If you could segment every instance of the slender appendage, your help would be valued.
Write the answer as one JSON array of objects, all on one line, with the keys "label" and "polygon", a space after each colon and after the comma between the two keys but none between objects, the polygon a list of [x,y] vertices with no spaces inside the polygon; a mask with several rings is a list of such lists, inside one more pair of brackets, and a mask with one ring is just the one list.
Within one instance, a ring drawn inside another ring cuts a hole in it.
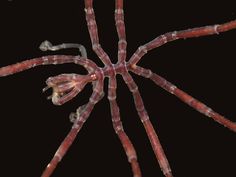
[{"label": "slender appendage", "polygon": [[116,27],[119,39],[118,44],[118,62],[122,62],[126,60],[126,48],[127,44],[126,39],[125,25],[124,20],[123,0],[116,0],[115,13],[115,17]]},{"label": "slender appendage", "polygon": [[103,73],[98,71],[96,74],[97,74],[98,81],[94,81],[96,82],[94,89],[93,87],[93,92],[90,98],[88,104],[87,102],[86,106],[83,106],[83,111],[78,111],[78,110],[82,110],[78,108],[77,112],[76,113],[74,117],[76,118],[73,121],[73,125],[70,131],[57,150],[54,156],[46,168],[41,176],[42,177],[50,177],[53,172],[58,164],[62,159],[75,139],[77,137],[76,136],[81,129],[83,125],[89,116],[94,107],[95,104],[102,98],[103,94],[103,80],[104,78]]},{"label": "slender appendage", "polygon": [[174,95],[187,104],[199,112],[211,118],[217,122],[228,128],[233,131],[236,132],[236,123],[233,122],[229,120],[223,116],[214,111],[203,103],[194,98],[178,88],[174,85],[166,80],[162,77],[154,73],[150,70],[149,69],[145,69],[139,66],[134,67],[136,68],[131,69],[131,71],[146,78],[149,78],[159,86],[161,87],[170,93]]},{"label": "slender appendage", "polygon": [[57,76],[51,77],[48,78],[46,82],[47,86],[47,87],[42,90],[45,91],[49,88],[52,88],[53,90],[53,94],[50,96],[48,97],[52,99],[53,104],[57,105],[61,105],[69,101],[77,95],[84,87],[87,83],[97,80],[96,74],[94,73],[93,73],[86,75],[81,75],[72,73],[70,74],[61,74]]},{"label": "slender appendage", "polygon": [[234,29],[236,29],[236,20],[234,20],[223,24],[217,25],[207,26],[194,28],[186,30],[177,31],[165,33],[166,34],[161,35],[149,42],[139,47],[136,51],[132,56],[129,62],[130,62],[131,65],[135,65],[147,52],[153,49],[161,46],[167,43],[168,42],[179,39],[183,39],[197,37],[210,35],[217,34]]},{"label": "slender appendage", "polygon": [[13,74],[26,70],[33,68],[37,66],[44,65],[48,65],[52,64],[56,65],[58,64],[73,63],[78,64],[83,66],[90,72],[92,72],[98,68],[96,64],[90,60],[88,59],[82,58],[84,57],[65,55],[52,55],[48,56],[45,56],[28,60],[24,61],[14,64],[3,67],[0,68],[0,77],[1,77]]},{"label": "slender appendage", "polygon": [[76,128],[72,127],[72,128],[68,134],[59,147],[54,156],[50,162],[47,166],[42,175],[40,176],[43,177],[50,177],[53,172],[55,169],[57,165],[61,160],[66,153],[69,148],[73,142],[77,134],[80,130],[83,125],[84,122],[81,121],[79,125],[78,123]]},{"label": "slender appendage", "polygon": [[167,91],[173,94],[190,106],[201,113],[213,119],[236,133],[236,124],[215,112],[204,104],[192,97],[158,75],[148,70],[138,66],[136,64],[148,51],[161,46],[168,42],[179,39],[189,38],[216,34],[227,31],[232,29],[236,29],[236,20],[218,25],[207,26],[185,30],[170,32],[164,34],[145,44],[137,49],[128,62],[126,62],[126,48],[127,46],[124,19],[123,0],[116,0],[115,9],[115,17],[116,29],[119,37],[118,48],[118,63],[113,66],[108,55],[102,48],[99,42],[98,31],[93,6],[93,0],[84,0],[85,4],[85,14],[93,50],[105,65],[105,68],[100,68],[93,62],[87,58],[86,50],[83,45],[70,43],[66,44],[52,45],[49,41],[45,41],[40,45],[40,49],[44,51],[48,50],[55,51],[68,48],[77,48],[80,50],[82,57],[78,56],[64,55],[54,55],[41,57],[28,60],[18,63],[0,68],[0,77],[9,75],[42,65],[72,63],[84,66],[88,70],[88,75],[68,74],[63,74],[49,78],[46,82],[48,86],[44,90],[52,88],[54,93],[50,97],[55,105],[61,105],[75,97],[84,87],[88,82],[92,82],[93,88],[93,92],[88,103],[79,107],[76,111],[70,115],[70,119],[73,125],[70,131],[59,147],[51,161],[47,166],[41,177],[50,177],[58,164],[64,156],[76,137],[76,136],[89,116],[96,103],[100,101],[104,95],[103,89],[104,81],[104,77],[109,77],[108,93],[108,97],[110,104],[113,126],[122,144],[127,156],[128,160],[131,164],[134,177],[141,177],[141,171],[137,160],[137,156],[134,148],[129,138],[124,131],[120,117],[119,108],[116,101],[116,74],[121,74],[124,80],[133,96],[136,109],[145,129],[151,144],[157,160],[163,172],[166,177],[173,177],[170,166],[158,137],[150,121],[137,86],[128,71],[131,71],[146,78],[148,78]]},{"label": "slender appendage", "polygon": [[82,57],[87,58],[87,54],[86,50],[84,46],[80,44],[70,43],[64,43],[57,45],[52,45],[52,43],[46,40],[44,42],[43,41],[39,47],[40,50],[45,51],[49,50],[50,51],[55,51],[63,49],[78,48],[80,52]]},{"label": "slender appendage", "polygon": [[108,98],[109,100],[111,113],[113,126],[115,131],[119,138],[126,153],[128,160],[131,164],[131,167],[133,172],[133,176],[136,177],[141,177],[141,171],[138,163],[137,158],[136,152],[134,147],[126,133],[124,131],[122,123],[120,119],[120,113],[119,108],[117,104],[116,97],[116,92],[117,84],[116,80],[115,75],[109,78],[108,93]]},{"label": "slender appendage", "polygon": [[99,42],[98,31],[93,8],[93,0],[85,0],[85,10],[86,18],[88,29],[90,36],[91,41],[93,50],[105,65],[108,66],[112,65],[111,61],[109,57],[105,51],[102,48]]},{"label": "slender appendage", "polygon": [[152,148],[155,154],[156,158],[157,159],[161,169],[162,169],[163,173],[166,177],[170,177],[174,176],[172,175],[170,166],[163,149],[159,139],[153,127],[151,121],[150,123],[149,117],[144,106],[143,101],[139,92],[138,87],[134,81],[129,73],[123,73],[122,76],[129,89],[133,96],[136,109],[141,120],[144,126],[149,139],[152,146]]}]

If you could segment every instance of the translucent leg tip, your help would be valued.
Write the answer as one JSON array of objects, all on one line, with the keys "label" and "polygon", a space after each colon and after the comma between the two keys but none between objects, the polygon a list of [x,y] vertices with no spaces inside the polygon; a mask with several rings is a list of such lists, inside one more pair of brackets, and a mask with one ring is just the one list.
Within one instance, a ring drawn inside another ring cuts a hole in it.
[{"label": "translucent leg tip", "polygon": [[69,118],[70,122],[74,123],[77,118],[77,117],[76,113],[72,112],[71,114],[70,112]]},{"label": "translucent leg tip", "polygon": [[40,44],[39,48],[41,51],[45,51],[49,50],[52,46],[51,42],[50,42],[46,40],[44,41]]}]

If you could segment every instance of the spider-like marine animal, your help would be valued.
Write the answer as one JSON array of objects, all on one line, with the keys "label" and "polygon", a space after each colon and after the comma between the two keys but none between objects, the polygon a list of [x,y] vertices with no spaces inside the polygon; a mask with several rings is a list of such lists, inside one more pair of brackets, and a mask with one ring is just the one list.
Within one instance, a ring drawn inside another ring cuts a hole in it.
[{"label": "spider-like marine animal", "polygon": [[61,105],[69,101],[77,95],[88,83],[92,83],[93,91],[88,103],[78,108],[75,113],[71,113],[70,119],[73,124],[72,128],[59,147],[51,161],[43,172],[42,177],[49,177],[53,172],[75,139],[78,133],[89,116],[94,107],[104,96],[104,78],[109,78],[108,89],[108,97],[113,125],[114,129],[120,140],[131,166],[134,177],[142,177],[135,150],[129,138],[125,132],[120,117],[120,113],[116,98],[116,91],[117,85],[116,74],[121,75],[133,96],[136,109],[145,129],[151,144],[157,160],[163,173],[167,177],[173,177],[171,169],[159,139],[153,127],[143,103],[138,87],[129,72],[131,72],[151,80],[159,86],[177,97],[185,103],[206,116],[212,119],[236,133],[236,124],[214,111],[210,108],[178,88],[174,85],[150,70],[137,65],[137,64],[146,53],[151,50],[161,46],[169,42],[179,39],[183,39],[211,35],[231,30],[236,28],[236,20],[221,24],[201,27],[178,31],[169,32],[159,36],[147,43],[139,47],[133,55],[128,60],[126,57],[126,45],[127,47],[124,19],[123,0],[116,0],[115,4],[115,15],[116,29],[119,37],[118,46],[118,62],[113,64],[108,55],[103,49],[100,44],[93,6],[93,0],[85,0],[85,9],[86,19],[93,50],[103,63],[105,67],[98,67],[92,60],[88,59],[85,47],[80,44],[68,43],[57,45],[53,45],[48,41],[44,41],[40,46],[41,51],[56,51],[61,49],[74,48],[78,48],[81,54],[76,56],[72,55],[52,55],[35,58],[11,65],[0,68],[0,76],[3,77],[41,65],[72,63],[83,66],[88,71],[88,75],[81,75],[72,73],[68,74],[61,74],[53,77],[49,77],[46,82],[47,86],[43,91],[52,88],[53,92],[49,99],[52,99],[53,104],[57,105]]}]

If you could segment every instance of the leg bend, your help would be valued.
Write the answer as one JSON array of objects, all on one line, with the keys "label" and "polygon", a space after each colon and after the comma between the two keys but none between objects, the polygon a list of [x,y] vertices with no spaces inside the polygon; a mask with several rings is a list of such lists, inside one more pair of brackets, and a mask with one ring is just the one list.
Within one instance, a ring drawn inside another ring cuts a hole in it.
[{"label": "leg bend", "polygon": [[33,68],[37,66],[46,65],[51,65],[51,64],[55,65],[67,63],[72,63],[81,65],[85,67],[90,73],[94,71],[98,68],[96,64],[92,61],[88,59],[86,59],[82,57],[70,55],[51,55],[49,56],[45,56],[37,58],[35,58],[27,60],[14,64],[3,67],[0,68],[0,77],[2,77],[6,76],[20,72]]},{"label": "leg bend", "polygon": [[80,52],[82,57],[87,58],[87,54],[86,49],[83,45],[79,44],[71,43],[64,43],[57,45],[52,45],[52,43],[46,40],[44,42],[43,41],[39,47],[40,50],[45,51],[49,50],[50,51],[55,51],[63,49],[78,48]]},{"label": "leg bend", "polygon": [[85,0],[85,12],[88,29],[89,32],[92,45],[92,47],[94,51],[104,64],[105,65],[111,65],[111,62],[109,57],[105,51],[102,48],[99,42],[98,30],[97,27],[94,10],[93,9],[93,0]]},{"label": "leg bend", "polygon": [[[76,113],[72,114],[73,115],[73,121],[72,119],[73,125],[70,131],[67,135],[65,139],[64,139],[54,155],[52,159],[46,168],[41,176],[42,177],[50,177],[51,175],[54,171],[58,164],[64,156],[74,141],[77,135],[81,129],[86,120],[87,120],[95,105],[102,97],[101,98],[103,91],[103,78],[102,78],[98,81],[96,81],[96,84],[92,94],[87,104],[82,106],[78,108]],[[70,120],[71,118],[72,116],[70,116]]]}]

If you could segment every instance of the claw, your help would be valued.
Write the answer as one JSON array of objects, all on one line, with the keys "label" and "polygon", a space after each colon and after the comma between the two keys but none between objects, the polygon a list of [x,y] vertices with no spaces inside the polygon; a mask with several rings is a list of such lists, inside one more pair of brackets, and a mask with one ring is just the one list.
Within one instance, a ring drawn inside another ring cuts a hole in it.
[{"label": "claw", "polygon": [[47,87],[44,88],[43,91],[44,92],[50,88],[54,89],[52,95],[48,97],[48,99],[52,99],[53,104],[57,105],[61,105],[75,97],[84,87],[88,82],[92,81],[91,77],[88,75],[68,74],[63,74],[53,77],[49,77],[46,82],[47,86]]},{"label": "claw", "polygon": [[46,40],[44,41],[40,44],[39,48],[41,51],[45,51],[49,50],[52,46],[51,42],[50,42]]},{"label": "claw", "polygon": [[77,114],[73,112],[71,114],[70,112],[69,118],[70,122],[74,123],[77,118]]},{"label": "claw", "polygon": [[47,90],[51,87],[47,86],[43,88],[42,91],[43,92],[47,91]]}]

